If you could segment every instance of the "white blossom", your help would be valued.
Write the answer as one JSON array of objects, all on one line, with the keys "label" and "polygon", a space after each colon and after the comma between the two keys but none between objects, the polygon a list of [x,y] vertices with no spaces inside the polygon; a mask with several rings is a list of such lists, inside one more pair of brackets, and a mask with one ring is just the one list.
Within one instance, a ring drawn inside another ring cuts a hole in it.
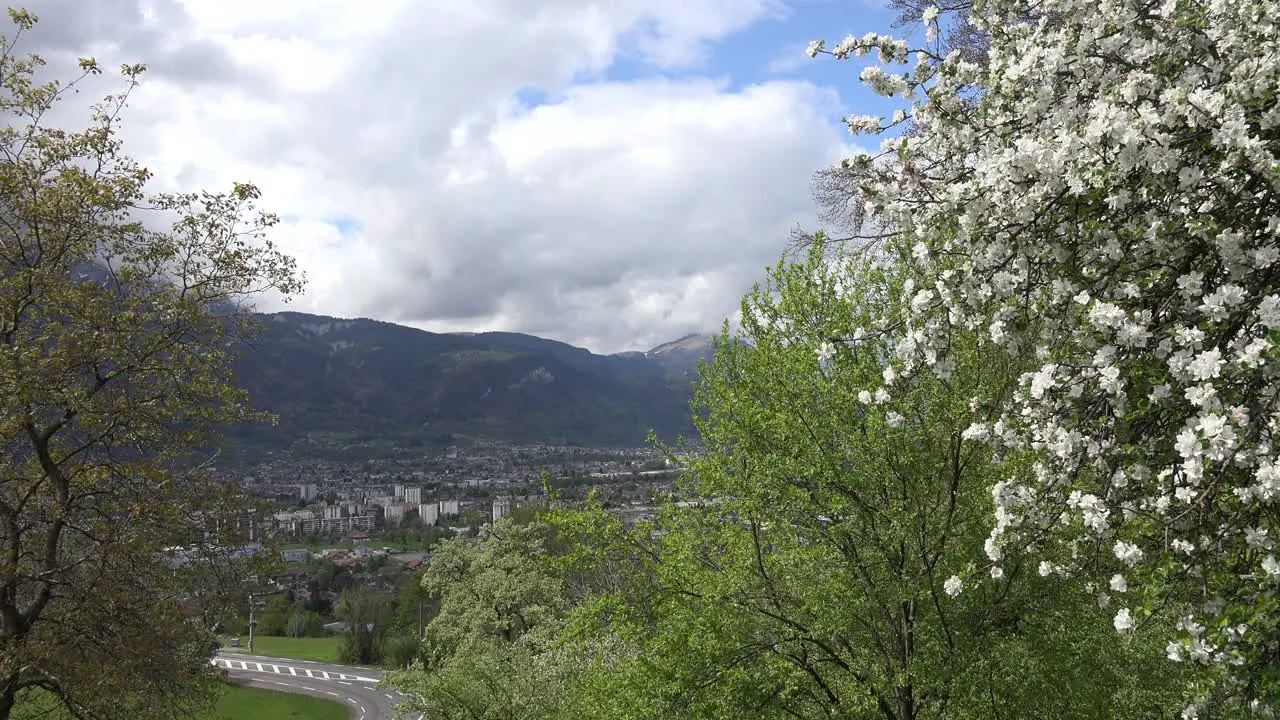
[{"label": "white blossom", "polygon": [[1149,394],[1148,398],[1151,403],[1156,404],[1171,396],[1171,386],[1166,383],[1154,387]]},{"label": "white blossom", "polygon": [[1133,544],[1123,541],[1117,541],[1114,547],[1114,553],[1117,559],[1131,567],[1136,565],[1143,555],[1143,551]]},{"label": "white blossom", "polygon": [[921,312],[927,308],[934,298],[934,291],[926,288],[918,291],[911,301],[911,306],[914,311]]},{"label": "white blossom", "polygon": [[[1160,537],[1213,598],[1189,626],[1200,630],[1167,650],[1170,659],[1222,664],[1257,655],[1227,647],[1256,641],[1217,621],[1227,607],[1246,616],[1261,607],[1251,599],[1276,588],[1268,534],[1280,495],[1280,412],[1273,389],[1280,384],[1280,363],[1273,334],[1280,326],[1280,301],[1273,270],[1280,261],[1280,214],[1274,192],[1280,185],[1280,76],[1275,39],[1280,36],[1280,7],[1274,0],[1135,3],[1054,0],[1028,23],[1023,1],[988,0],[974,5],[969,17],[988,44],[981,66],[958,53],[939,58],[925,51],[909,73],[870,67],[861,76],[877,93],[910,99],[917,131],[845,164],[862,205],[880,227],[910,229],[897,238],[928,280],[904,293],[903,319],[886,326],[902,378],[948,354],[954,332],[965,332],[1012,356],[1017,367],[1035,357],[1015,394],[971,402],[991,414],[970,419],[963,438],[988,442],[1002,454],[1037,458],[1033,477],[1014,474],[994,486],[991,527],[984,549],[992,564],[1033,536],[1042,566],[1083,539]],[[833,53],[840,59],[878,52],[883,62],[905,63],[910,51],[898,42],[875,33],[845,40]],[[1125,568],[1164,562],[1168,555],[1117,539],[1112,551]],[[1231,566],[1243,553],[1262,571],[1228,578],[1209,569]],[[1128,609],[1114,616],[1117,632],[1133,629]],[[932,30],[940,20],[932,10],[921,16]],[[1186,718],[1208,712],[1192,703]],[[1117,473],[1140,464],[1143,473]]]},{"label": "white blossom", "polygon": [[1042,398],[1047,390],[1051,389],[1056,383],[1054,376],[1057,370],[1057,365],[1053,363],[1049,363],[1042,367],[1033,377],[1030,384],[1030,391],[1033,398]]},{"label": "white blossom", "polygon": [[825,364],[831,361],[835,354],[835,348],[830,342],[822,342],[818,348],[817,353],[817,357],[820,364]]},{"label": "white blossom", "polygon": [[1273,543],[1268,537],[1268,530],[1250,527],[1244,530],[1246,544],[1253,549],[1262,550],[1268,550],[1272,547]]},{"label": "white blossom", "polygon": [[944,582],[943,590],[950,597],[955,597],[959,595],[962,589],[962,580],[957,576],[953,575]]},{"label": "white blossom", "polygon": [[990,324],[989,329],[990,336],[993,342],[998,343],[1002,342],[1005,337],[1005,322],[1002,320],[996,320]]},{"label": "white blossom", "polygon": [[1132,631],[1134,627],[1134,622],[1129,608],[1121,608],[1114,617],[1113,624],[1116,631],[1121,634],[1126,634]]},{"label": "white blossom", "polygon": [[1210,380],[1218,376],[1225,362],[1222,358],[1221,353],[1218,349],[1212,348],[1196,356],[1187,367],[1187,371],[1194,380],[1201,381]]},{"label": "white blossom", "polygon": [[869,115],[860,115],[856,116],[849,116],[843,119],[851,134],[872,134],[879,133],[882,128],[882,120],[879,116]]},{"label": "white blossom", "polygon": [[1258,321],[1268,328],[1273,329],[1280,326],[1280,296],[1274,295],[1269,295],[1262,300],[1257,310]]}]

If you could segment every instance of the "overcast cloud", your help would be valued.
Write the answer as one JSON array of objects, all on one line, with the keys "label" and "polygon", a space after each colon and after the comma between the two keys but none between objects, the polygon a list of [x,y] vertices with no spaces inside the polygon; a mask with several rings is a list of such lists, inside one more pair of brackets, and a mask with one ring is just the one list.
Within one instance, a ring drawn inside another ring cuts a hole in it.
[{"label": "overcast cloud", "polygon": [[[41,21],[25,46],[48,54],[52,64],[89,54],[110,65],[143,60],[150,69],[127,115],[127,149],[155,173],[155,190],[219,189],[248,180],[264,189],[264,205],[286,218],[272,236],[308,271],[309,287],[288,309],[332,315],[370,317],[440,331],[503,329],[550,337],[604,352],[646,348],[696,330],[715,330],[766,266],[777,260],[794,225],[814,225],[808,181],[814,171],[850,152],[837,118],[848,111],[834,89],[796,75],[778,56],[801,39],[783,35],[731,68],[715,61],[722,45],[762,27],[781,28],[806,9],[771,0],[407,0],[376,2],[325,0],[29,0]],[[859,28],[836,27],[831,38]],[[269,298],[262,309],[283,307]]]}]

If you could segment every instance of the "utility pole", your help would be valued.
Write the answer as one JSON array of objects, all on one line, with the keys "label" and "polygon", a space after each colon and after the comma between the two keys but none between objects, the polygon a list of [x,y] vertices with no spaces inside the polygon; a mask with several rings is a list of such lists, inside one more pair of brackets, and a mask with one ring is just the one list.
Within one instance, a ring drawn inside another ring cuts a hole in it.
[{"label": "utility pole", "polygon": [[256,622],[255,615],[255,596],[268,596],[280,594],[286,591],[282,590],[277,590],[273,591],[266,591],[257,593],[251,592],[248,594],[249,606],[249,620],[248,651],[252,653],[254,645],[254,630]]},{"label": "utility pole", "polygon": [[254,594],[250,592],[248,596],[249,604],[248,637],[248,643],[247,648],[249,653],[252,654],[254,646],[254,627],[255,623],[254,610]]}]

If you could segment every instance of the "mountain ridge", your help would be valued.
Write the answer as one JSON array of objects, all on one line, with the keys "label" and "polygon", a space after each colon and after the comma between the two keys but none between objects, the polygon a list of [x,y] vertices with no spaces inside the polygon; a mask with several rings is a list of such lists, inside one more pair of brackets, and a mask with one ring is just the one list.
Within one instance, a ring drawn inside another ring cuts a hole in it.
[{"label": "mountain ridge", "polygon": [[436,333],[368,318],[350,319],[288,311],[258,315],[266,323],[264,332],[240,352],[234,366],[238,381],[248,390],[255,406],[279,415],[278,427],[244,426],[231,430],[233,443],[284,447],[312,441],[315,437],[383,437],[412,446],[446,443],[461,436],[520,442],[631,446],[643,445],[650,428],[665,439],[694,434],[689,408],[692,354],[671,352],[601,355],[559,341],[511,332]]}]

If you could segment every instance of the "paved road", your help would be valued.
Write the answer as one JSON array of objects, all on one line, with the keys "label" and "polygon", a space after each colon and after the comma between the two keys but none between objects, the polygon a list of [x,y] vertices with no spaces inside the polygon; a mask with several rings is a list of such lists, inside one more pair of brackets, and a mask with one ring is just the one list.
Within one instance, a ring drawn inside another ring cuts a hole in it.
[{"label": "paved road", "polygon": [[[216,666],[227,670],[231,681],[270,690],[300,693],[341,702],[348,707],[352,720],[382,720],[392,718],[391,708],[405,697],[393,689],[375,687],[382,675],[381,670],[235,653],[220,653],[212,661]],[[411,716],[409,720],[421,720],[421,715],[416,718]]]}]

